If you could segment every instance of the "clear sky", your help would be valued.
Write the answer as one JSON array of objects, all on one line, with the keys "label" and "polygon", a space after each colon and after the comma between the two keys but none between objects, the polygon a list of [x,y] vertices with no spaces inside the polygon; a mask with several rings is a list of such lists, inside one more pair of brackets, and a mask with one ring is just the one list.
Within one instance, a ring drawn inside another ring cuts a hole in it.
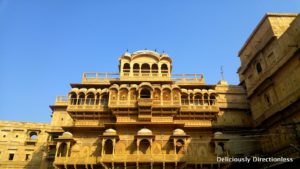
[{"label": "clear sky", "polygon": [[300,0],[243,0],[185,0],[99,0],[80,1],[72,0],[0,0],[0,87],[1,91],[0,104],[0,120],[32,121],[37,122],[50,122],[51,111],[48,106],[53,104],[57,95],[66,95],[70,89],[70,83],[81,82],[82,72],[118,72],[118,57],[128,49],[131,52],[142,49],[156,49],[160,52],[165,51],[173,60],[173,73],[203,73],[207,83],[212,84],[220,81],[220,66],[224,65],[225,79],[232,84],[238,84],[237,69],[240,63],[237,54],[242,45],[266,12],[300,12]]}]

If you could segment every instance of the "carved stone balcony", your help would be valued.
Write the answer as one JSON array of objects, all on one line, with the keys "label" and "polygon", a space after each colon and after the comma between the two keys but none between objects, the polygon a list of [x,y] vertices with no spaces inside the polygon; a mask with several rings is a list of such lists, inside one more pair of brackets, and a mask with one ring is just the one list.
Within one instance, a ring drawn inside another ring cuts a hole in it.
[{"label": "carved stone balcony", "polygon": [[180,111],[183,112],[214,112],[218,113],[219,111],[219,106],[217,105],[215,100],[189,100],[191,101],[186,100],[182,100],[181,107]]},{"label": "carved stone balcony", "polygon": [[142,98],[138,99],[138,106],[141,107],[151,107],[152,105],[152,99],[150,98]]},{"label": "carved stone balcony", "polygon": [[138,118],[139,120],[148,121],[150,121],[152,116],[152,111],[151,113],[152,106],[153,102],[152,104],[152,99],[150,98],[142,98],[138,99],[138,113],[139,111]]},{"label": "carved stone balcony", "polygon": [[76,157],[55,157],[54,164],[55,165],[71,165],[75,164],[79,165],[86,164],[96,164],[100,162],[104,163],[119,162],[128,162],[126,163],[134,162],[132,163],[139,162],[181,162],[186,161],[187,157],[185,154],[134,154],[117,154],[111,155],[113,154],[108,154],[103,156],[97,157],[86,157],[82,158]]},{"label": "carved stone balcony", "polygon": [[137,103],[137,101],[135,100],[117,100],[119,101],[115,100],[110,100],[109,105],[108,104],[109,108],[132,108],[136,107]]},{"label": "carved stone balcony", "polygon": [[67,111],[70,112],[78,112],[83,111],[88,112],[90,111],[95,112],[99,112],[108,111],[108,106],[107,101],[103,100],[104,101],[98,101],[94,99],[71,99],[68,103]]},{"label": "carved stone balcony", "polygon": [[83,73],[82,79],[82,83],[85,84],[110,84],[111,81],[145,81],[145,80],[150,81],[172,81],[176,83],[177,84],[204,84],[204,78],[202,74],[171,74],[167,72],[163,72],[159,73],[154,72],[150,73],[137,71],[132,71],[134,72],[123,72],[123,74],[115,73],[103,73],[99,72]]}]

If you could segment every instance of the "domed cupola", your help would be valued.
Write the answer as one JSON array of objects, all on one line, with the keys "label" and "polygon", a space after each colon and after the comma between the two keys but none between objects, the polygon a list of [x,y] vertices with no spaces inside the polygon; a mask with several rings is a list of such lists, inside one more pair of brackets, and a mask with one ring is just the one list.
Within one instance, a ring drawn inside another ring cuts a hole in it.
[{"label": "domed cupola", "polygon": [[175,129],[173,132],[173,136],[184,136],[187,134],[183,131],[185,130],[179,129]]},{"label": "domed cupola", "polygon": [[144,128],[140,129],[137,133],[137,135],[141,136],[148,135],[152,135],[152,131],[146,128]]},{"label": "domed cupola", "polygon": [[106,129],[103,134],[103,135],[108,136],[112,136],[113,134],[113,136],[118,134],[117,133],[115,129],[109,128],[110,129]]}]

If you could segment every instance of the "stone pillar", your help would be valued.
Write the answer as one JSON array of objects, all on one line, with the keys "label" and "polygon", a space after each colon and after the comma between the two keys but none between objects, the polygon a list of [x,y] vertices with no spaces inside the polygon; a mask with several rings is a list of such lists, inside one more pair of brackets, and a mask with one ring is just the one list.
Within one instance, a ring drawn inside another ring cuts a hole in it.
[{"label": "stone pillar", "polygon": [[67,148],[66,157],[68,158],[70,154],[69,152],[70,150],[70,141],[68,141],[67,144]]},{"label": "stone pillar", "polygon": [[105,139],[102,139],[102,145],[101,152],[101,156],[105,155],[104,154],[104,149]]},{"label": "stone pillar", "polygon": [[58,151],[61,144],[59,141],[56,146],[56,150],[55,157],[58,157],[59,153]]}]

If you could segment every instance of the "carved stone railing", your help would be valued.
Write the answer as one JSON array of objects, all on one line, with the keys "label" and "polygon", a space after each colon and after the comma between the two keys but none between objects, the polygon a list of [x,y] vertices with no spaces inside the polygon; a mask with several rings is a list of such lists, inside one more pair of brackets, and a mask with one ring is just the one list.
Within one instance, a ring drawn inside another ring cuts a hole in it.
[{"label": "carved stone railing", "polygon": [[82,79],[82,83],[87,84],[107,84],[111,82],[109,81],[130,80],[139,81],[143,80],[154,81],[173,81],[180,84],[185,83],[195,83],[200,84],[198,83],[204,84],[204,78],[202,74],[169,74],[169,72],[165,72],[157,73],[133,71],[132,73],[128,72],[123,72],[123,74],[115,73],[103,73],[99,72],[83,73]]},{"label": "carved stone railing", "polygon": [[104,162],[102,163],[109,162],[107,163],[114,162],[164,162],[170,162],[183,161],[187,159],[186,155],[184,154],[138,154],[113,154],[115,155],[108,154],[110,155],[105,155],[98,157],[93,156],[89,157],[55,157],[54,164],[54,165],[75,164],[95,164],[99,162]]},{"label": "carved stone railing", "polygon": [[68,97],[66,96],[57,96],[55,101],[55,105],[67,105],[68,103]]}]

